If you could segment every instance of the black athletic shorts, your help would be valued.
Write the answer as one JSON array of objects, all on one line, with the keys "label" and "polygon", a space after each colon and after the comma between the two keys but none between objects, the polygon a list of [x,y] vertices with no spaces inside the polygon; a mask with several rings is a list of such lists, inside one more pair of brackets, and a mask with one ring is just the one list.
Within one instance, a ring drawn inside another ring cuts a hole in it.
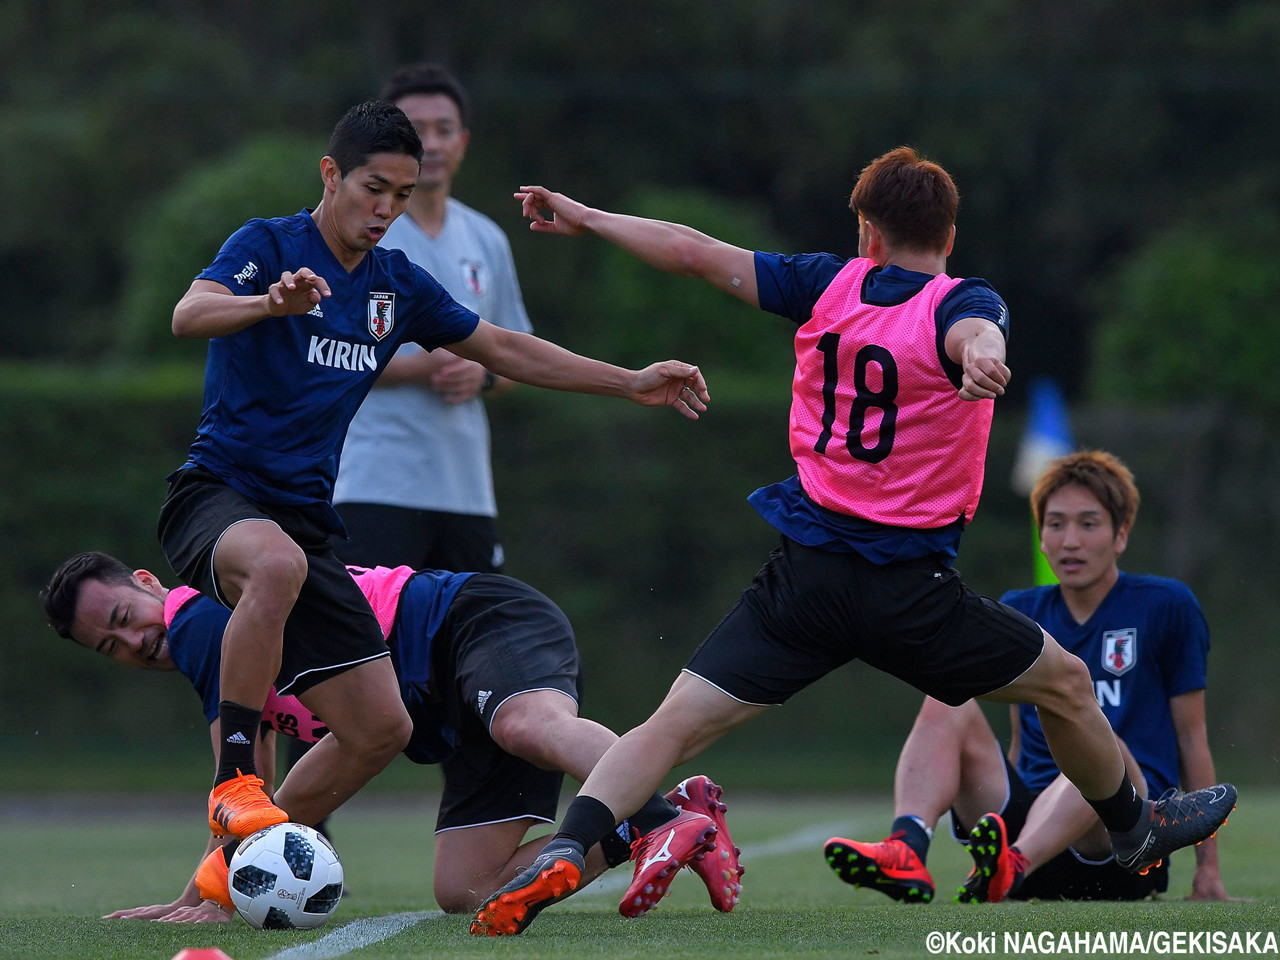
[{"label": "black athletic shorts", "polygon": [[938,560],[924,559],[878,566],[856,553],[834,553],[807,547],[784,537],[741,598],[694,653],[685,668],[734,698],[750,704],[779,704],[839,666],[857,659],[899,678],[936,699],[954,706],[1005,686],[1031,667],[1043,648],[1043,632],[1037,624],[1014,609],[974,593],[963,584],[958,573]]},{"label": "black athletic shorts", "polygon": [[242,521],[264,519],[276,523],[306,554],[309,572],[284,628],[281,669],[274,683],[279,694],[300,694],[319,683],[357,665],[389,654],[380,626],[368,602],[340,560],[332,553],[327,533],[294,508],[253,502],[201,467],[182,469],[171,476],[168,495],[162,507],[158,530],[162,548],[175,573],[187,584],[230,608],[212,567],[215,545],[229,528]]},{"label": "black athletic shorts", "polygon": [[455,597],[432,643],[432,676],[426,691],[416,688],[405,698],[416,729],[406,754],[418,762],[428,762],[442,721],[453,732],[453,750],[442,762],[444,786],[436,831],[528,818],[554,823],[564,773],[545,770],[503,751],[489,734],[492,718],[503,702],[520,693],[553,689],[580,703],[580,660],[572,629],[563,612],[548,598],[523,582],[498,574],[478,574],[467,581]]},{"label": "black athletic shorts", "polygon": [[[1019,900],[1091,900],[1134,901],[1167,891],[1169,879],[1169,857],[1143,875],[1132,873],[1119,866],[1111,856],[1101,860],[1088,860],[1069,847],[1029,875],[1010,899]],[[1038,794],[1029,788],[1006,758],[1005,763],[1008,780],[1008,798],[1003,809],[998,811],[1005,822],[1009,845],[1014,844],[1025,824],[1028,813]],[[952,811],[952,836],[962,842],[967,839]]]},{"label": "black athletic shorts", "polygon": [[333,549],[344,562],[367,567],[404,565],[417,569],[496,573],[502,572],[505,557],[498,536],[497,520],[493,517],[417,509],[384,504],[349,502],[335,505],[347,530],[347,539],[334,538]]}]

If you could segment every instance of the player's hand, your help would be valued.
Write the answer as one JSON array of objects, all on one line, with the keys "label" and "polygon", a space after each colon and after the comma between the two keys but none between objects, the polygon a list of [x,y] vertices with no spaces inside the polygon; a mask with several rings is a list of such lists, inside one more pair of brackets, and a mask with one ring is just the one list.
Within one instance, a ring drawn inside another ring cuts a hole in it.
[{"label": "player's hand", "polygon": [[705,381],[698,367],[680,361],[670,360],[653,364],[636,373],[630,398],[638,404],[649,406],[665,405],[674,407],[677,412],[690,419],[698,419],[699,413],[705,411],[709,396]]},{"label": "player's hand", "polygon": [[118,910],[106,915],[101,919],[128,919],[155,920],[164,918],[176,911],[194,906],[181,899],[169,903],[137,907]]},{"label": "player's hand", "polygon": [[268,292],[268,308],[270,316],[302,315],[309,311],[325,297],[331,296],[330,288],[326,281],[309,268],[304,267],[295,272],[285,271],[281,274],[280,280],[270,286]]},{"label": "player's hand", "polygon": [[177,923],[223,923],[230,922],[233,918],[234,912],[226,910],[213,901],[204,900],[199,905],[180,907],[163,917],[156,918],[156,922]]},{"label": "player's hand", "polygon": [[1008,366],[1001,359],[982,353],[979,342],[971,341],[965,344],[962,363],[963,374],[959,397],[964,400],[972,401],[995,398],[1003,395],[1011,376]]},{"label": "player's hand", "polygon": [[181,903],[170,903],[122,909],[113,912],[102,917],[102,919],[154,919],[164,916],[176,908]]},{"label": "player's hand", "polygon": [[478,395],[482,386],[486,370],[482,364],[440,350],[444,355],[444,361],[437,365],[430,374],[429,383],[430,388],[440,394],[442,399],[448,404],[456,404],[464,402]]},{"label": "player's hand", "polygon": [[[530,221],[530,229],[535,232],[553,233],[568,236],[579,236],[585,231],[583,222],[589,208],[561,194],[554,193],[541,186],[522,186],[513,196],[522,203],[522,214]],[[552,216],[549,220],[543,211],[550,211]]]}]

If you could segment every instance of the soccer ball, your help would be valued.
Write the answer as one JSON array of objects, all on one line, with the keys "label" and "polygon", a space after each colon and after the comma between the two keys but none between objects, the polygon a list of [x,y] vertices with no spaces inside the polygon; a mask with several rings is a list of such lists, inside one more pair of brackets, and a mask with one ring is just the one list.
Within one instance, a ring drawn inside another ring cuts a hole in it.
[{"label": "soccer ball", "polygon": [[343,892],[343,870],[334,848],[325,837],[310,827],[291,822],[271,826],[251,835],[240,843],[228,864],[230,896],[240,915],[252,926],[259,929],[313,928],[324,923],[335,910]]}]

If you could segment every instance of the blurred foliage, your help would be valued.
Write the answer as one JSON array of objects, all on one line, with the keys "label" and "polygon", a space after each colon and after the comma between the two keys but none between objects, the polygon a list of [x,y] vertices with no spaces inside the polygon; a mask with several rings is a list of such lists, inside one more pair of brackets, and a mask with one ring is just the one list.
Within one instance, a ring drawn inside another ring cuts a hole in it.
[{"label": "blurred foliage", "polygon": [[[1231,182],[1255,181],[1274,191],[1280,176],[1280,7],[1269,0],[1115,0],[982,0],[960,5],[924,0],[851,6],[838,1],[741,0],[730,7],[707,0],[630,0],[607,4],[547,0],[532,7],[514,0],[375,0],[355,10],[339,0],[316,0],[299,30],[293,3],[129,0],[85,10],[79,4],[0,1],[0,210],[0,356],[96,359],[145,311],[163,313],[165,290],[143,292],[155,256],[137,248],[172,245],[188,279],[208,261],[180,239],[199,219],[157,222],[144,212],[169,209],[195,169],[222,162],[253,140],[321,143],[345,107],[376,92],[394,63],[428,57],[449,62],[467,83],[476,106],[472,143],[456,194],[510,230],[531,314],[543,333],[580,347],[593,341],[603,304],[596,289],[564,283],[596,254],[524,232],[510,192],[521,183],[541,182],[595,205],[624,210],[652,187],[740,208],[753,225],[747,243],[852,254],[855,226],[844,202],[860,167],[893,145],[911,142],[954,172],[963,198],[953,273],[985,276],[1007,297],[1013,315],[1012,368],[1057,376],[1077,397],[1100,315],[1089,293],[1120,262],[1183,221],[1184,211]],[[1210,233],[1229,238],[1231,222],[1209,220]],[[311,196],[313,157],[297,190]],[[696,207],[670,209],[677,220],[700,216]],[[1018,374],[1011,390],[1015,402],[1028,379]],[[217,201],[200,213],[221,223]]]},{"label": "blurred foliage", "polygon": [[319,158],[324,155],[325,143],[264,137],[246,143],[226,157],[193,169],[138,218],[134,243],[130,246],[128,279],[123,289],[118,349],[123,356],[204,358],[205,344],[177,339],[170,333],[173,308],[199,271],[210,264],[226,239],[249,219],[290,216],[305,206],[314,208],[320,201]]},{"label": "blurred foliage", "polygon": [[[659,272],[608,243],[587,241],[591,248],[589,270],[578,286],[582,300],[591,306],[596,320],[586,350],[627,366],[640,366],[668,356],[687,358],[707,369],[728,369],[749,375],[772,374],[788,383],[793,360],[790,344],[794,328],[772,316],[753,310],[702,281]],[[634,192],[620,204],[630,215],[683,223],[719,239],[749,249],[778,250],[779,244],[761,210],[696,191],[668,191],[657,188]]]},{"label": "blurred foliage", "polygon": [[19,748],[62,749],[81,743],[107,749],[131,739],[130,727],[158,733],[157,750],[202,720],[193,693],[122,671],[114,678],[102,669],[107,664],[52,632],[43,622],[37,596],[58,564],[76,551],[98,549],[108,551],[168,578],[171,574],[154,534],[159,507],[165,492],[164,476],[182,463],[200,411],[200,367],[149,368],[143,377],[136,366],[97,373],[69,367],[36,368],[0,366],[0,479],[0,611],[11,618],[4,669],[0,673],[0,728]]},{"label": "blurred foliage", "polygon": [[[713,378],[713,406],[699,422],[598,398],[524,390],[490,404],[501,526],[509,571],[556,599],[574,624],[584,661],[586,714],[619,730],[633,727],[655,706],[693,649],[747,585],[778,537],[745,502],[753,488],[793,473],[786,442],[787,379]],[[17,758],[100,750],[207,755],[198,704],[185,683],[119,668],[57,636],[42,623],[36,595],[58,563],[80,549],[103,549],[174,582],[153,533],[167,473],[181,463],[199,407],[200,369],[178,365],[162,369],[89,374],[74,370],[0,367],[0,447],[13,453],[0,459],[0,605],[11,638],[0,678],[0,722],[8,756]],[[1210,734],[1222,776],[1280,783],[1272,733],[1280,722],[1280,703],[1267,688],[1249,697],[1272,642],[1275,602],[1270,576],[1280,535],[1280,506],[1255,494],[1280,482],[1280,438],[1260,422],[1192,407],[1168,414],[1111,406],[1074,410],[1079,442],[1122,451],[1144,492],[1142,513],[1125,559],[1125,569],[1179,576],[1192,586],[1204,606],[1212,630],[1209,701]],[[721,760],[790,754],[807,758],[839,742],[848,784],[883,790],[920,698],[898,681],[856,664],[840,670],[726,741]],[[1022,422],[1002,407],[993,432],[984,500],[962,546],[958,567],[973,588],[992,596],[1030,580],[1026,507],[1008,486]],[[752,782],[772,784],[768,767]]]},{"label": "blurred foliage", "polygon": [[[1241,411],[1274,419],[1280,412],[1280,381],[1274,374],[1280,366],[1280,342],[1274,333],[1280,294],[1280,272],[1275,253],[1280,244],[1280,203],[1260,197],[1241,211],[1221,206],[1212,217],[1188,219],[1155,237],[1120,264],[1098,296],[1100,323],[1091,370],[1091,392],[1100,399],[1136,401],[1158,406],[1215,398]],[[1222,220],[1232,225],[1228,234],[1214,228]]]},{"label": "blurred foliage", "polygon": [[[510,195],[519,184],[542,183],[595,206],[676,220],[749,247],[854,254],[856,226],[846,199],[861,166],[890,147],[909,142],[953,172],[963,196],[951,273],[988,278],[1012,306],[1012,388],[995,423],[985,501],[964,543],[960,566],[976,589],[995,594],[1026,579],[1026,504],[1006,491],[1022,391],[1036,373],[1057,376],[1077,402],[1091,393],[1107,403],[1081,409],[1076,437],[1115,449],[1136,469],[1145,504],[1126,565],[1185,578],[1200,595],[1215,633],[1209,723],[1221,771],[1280,777],[1271,731],[1280,723],[1273,691],[1250,697],[1280,614],[1270,579],[1280,528],[1272,492],[1280,481],[1273,338],[1280,178],[1280,6],[1269,0],[972,0],[849,4],[835,0],[619,0],[615,3],[411,0],[312,0],[300,24],[297,5],[280,1],[124,0],[106,5],[0,0],[0,551],[0,606],[14,642],[0,679],[0,724],[14,750],[149,744],[193,722],[194,698],[178,687],[117,671],[55,637],[41,622],[34,597],[55,565],[71,552],[97,547],[165,572],[153,531],[167,472],[181,463],[199,412],[200,347],[166,338],[172,304],[240,223],[316,203],[320,147],[345,108],[374,94],[397,62],[438,58],[454,67],[475,100],[471,145],[454,193],[509,231],[527,305],[538,332],[574,349],[629,363],[676,355],[706,368],[715,405],[699,424],[598,400],[522,391],[491,406],[502,527],[511,569],[560,601],[581,632],[591,715],[627,727],[647,714],[691,649],[750,578],[775,537],[743,501],[753,487],[786,476],[788,326],[683,278],[659,276],[597,241],[542,237],[528,232]],[[744,744],[847,742],[858,758],[892,757],[916,704],[897,682],[852,667],[760,719]]]}]

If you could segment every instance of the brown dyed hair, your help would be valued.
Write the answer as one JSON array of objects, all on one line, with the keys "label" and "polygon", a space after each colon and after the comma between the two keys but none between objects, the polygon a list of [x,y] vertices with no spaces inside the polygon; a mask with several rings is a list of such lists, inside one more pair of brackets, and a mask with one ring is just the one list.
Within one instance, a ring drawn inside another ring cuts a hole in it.
[{"label": "brown dyed hair", "polygon": [[904,146],[895,149],[874,160],[863,169],[850,197],[850,208],[875,224],[893,245],[909,249],[933,251],[946,250],[959,207],[959,194],[951,177],[941,166],[919,157],[913,148]]},{"label": "brown dyed hair", "polygon": [[1036,529],[1041,530],[1048,498],[1059,489],[1074,483],[1088,490],[1099,500],[1110,516],[1114,533],[1122,528],[1131,529],[1141,500],[1130,469],[1115,456],[1107,452],[1094,450],[1077,452],[1053,461],[1037,480],[1030,497]]}]

